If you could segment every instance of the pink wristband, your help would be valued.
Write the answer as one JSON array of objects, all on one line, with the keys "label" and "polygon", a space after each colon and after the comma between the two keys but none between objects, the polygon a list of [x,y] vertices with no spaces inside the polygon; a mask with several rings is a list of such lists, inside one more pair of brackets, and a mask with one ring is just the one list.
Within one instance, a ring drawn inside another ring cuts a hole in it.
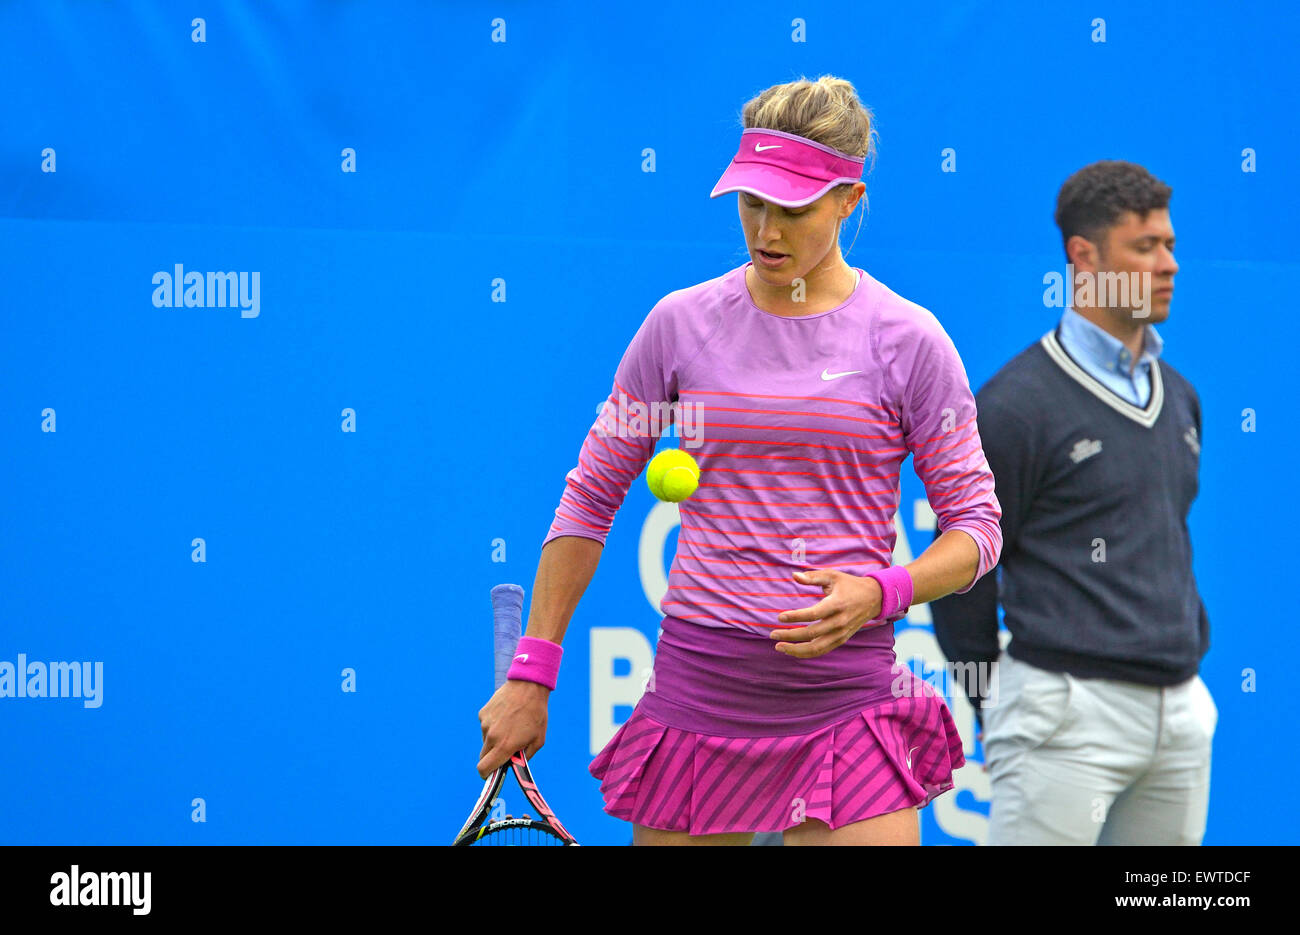
[{"label": "pink wristband", "polygon": [[563,651],[559,644],[543,639],[524,636],[519,640],[513,660],[507,674],[507,678],[535,682],[553,690],[558,680],[558,672]]},{"label": "pink wristband", "polygon": [[867,624],[878,624],[902,617],[910,606],[913,596],[913,582],[909,572],[902,566],[892,566],[885,569],[869,572],[864,576],[874,578],[882,589],[882,605],[880,614]]}]

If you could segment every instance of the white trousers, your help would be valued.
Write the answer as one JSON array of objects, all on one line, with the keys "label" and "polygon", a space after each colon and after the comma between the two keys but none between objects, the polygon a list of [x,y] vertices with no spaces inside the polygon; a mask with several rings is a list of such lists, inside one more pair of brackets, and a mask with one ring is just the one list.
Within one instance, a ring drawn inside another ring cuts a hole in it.
[{"label": "white trousers", "polygon": [[1212,741],[1219,713],[1200,675],[1178,685],[1163,688],[1107,679],[1087,679],[1043,670],[1015,659],[1003,651],[996,668],[997,702],[984,708],[984,747],[992,791],[988,845],[1199,845],[1204,834],[1208,805]]}]

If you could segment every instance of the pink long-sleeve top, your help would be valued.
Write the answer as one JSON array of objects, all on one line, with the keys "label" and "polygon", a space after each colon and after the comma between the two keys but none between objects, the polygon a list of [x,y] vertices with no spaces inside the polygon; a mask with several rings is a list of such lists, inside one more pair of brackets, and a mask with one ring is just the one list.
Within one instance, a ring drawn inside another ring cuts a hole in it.
[{"label": "pink long-sleeve top", "polygon": [[[606,405],[585,439],[544,543],[560,536],[581,536],[604,542],[618,507],[652,455],[670,414],[678,422],[680,446],[694,456],[702,469],[698,491],[680,505],[681,527],[662,610],[667,616],[660,642],[683,646],[695,641],[719,657],[732,654],[720,628],[768,637],[780,612],[812,605],[822,590],[793,582],[792,571],[824,566],[857,575],[892,565],[901,464],[910,452],[942,530],[961,529],[978,544],[979,567],[962,594],[998,562],[1002,543],[994,479],[981,448],[974,401],[964,367],[950,338],[932,313],[896,294],[859,268],[859,283],[847,301],[832,310],[792,318],[763,311],[753,303],[744,277],[748,263],[714,279],[671,293],[657,303],[639,328],[618,366]],[[879,662],[874,684],[880,684],[893,662],[893,626],[863,628],[850,642]],[[802,660],[801,676],[837,678],[854,657],[838,648],[823,658],[835,663]]]}]

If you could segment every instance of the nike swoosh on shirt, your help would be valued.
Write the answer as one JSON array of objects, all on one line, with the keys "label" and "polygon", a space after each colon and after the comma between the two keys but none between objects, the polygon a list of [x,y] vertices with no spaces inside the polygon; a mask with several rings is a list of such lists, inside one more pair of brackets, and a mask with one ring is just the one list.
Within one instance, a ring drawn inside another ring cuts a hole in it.
[{"label": "nike swoosh on shirt", "polygon": [[760,144],[755,144],[754,148],[756,152],[761,152],[773,148],[781,148],[781,144],[775,144],[764,146]]},{"label": "nike swoosh on shirt", "polygon": [[833,374],[829,373],[828,369],[824,369],[821,375],[821,380],[826,381],[833,380],[844,376],[861,373],[863,371],[850,371]]}]

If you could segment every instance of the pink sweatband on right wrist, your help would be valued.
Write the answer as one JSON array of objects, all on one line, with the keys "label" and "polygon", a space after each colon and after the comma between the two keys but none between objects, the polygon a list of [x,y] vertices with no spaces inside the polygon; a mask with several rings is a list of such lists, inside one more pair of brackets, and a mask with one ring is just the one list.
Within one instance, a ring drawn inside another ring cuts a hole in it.
[{"label": "pink sweatband on right wrist", "polygon": [[507,678],[535,682],[553,690],[557,683],[559,669],[563,651],[561,645],[544,639],[524,636],[520,638]]}]

